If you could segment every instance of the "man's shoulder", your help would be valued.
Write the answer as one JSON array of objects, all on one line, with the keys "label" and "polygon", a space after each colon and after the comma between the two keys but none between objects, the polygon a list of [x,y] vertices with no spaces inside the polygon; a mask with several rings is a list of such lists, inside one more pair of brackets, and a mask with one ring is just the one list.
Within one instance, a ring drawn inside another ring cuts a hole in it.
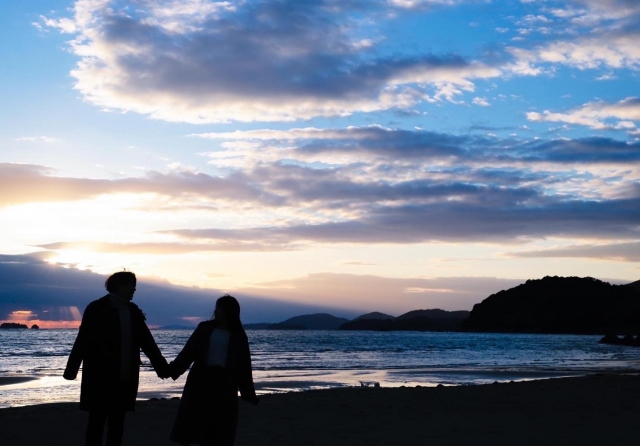
[{"label": "man's shoulder", "polygon": [[87,310],[92,309],[98,309],[102,307],[106,307],[109,305],[108,301],[108,294],[104,296],[91,302],[86,306]]},{"label": "man's shoulder", "polygon": [[142,319],[142,321],[146,321],[146,316],[144,312],[139,308],[139,306],[132,302],[128,302],[128,306],[130,310],[134,315],[135,316]]}]

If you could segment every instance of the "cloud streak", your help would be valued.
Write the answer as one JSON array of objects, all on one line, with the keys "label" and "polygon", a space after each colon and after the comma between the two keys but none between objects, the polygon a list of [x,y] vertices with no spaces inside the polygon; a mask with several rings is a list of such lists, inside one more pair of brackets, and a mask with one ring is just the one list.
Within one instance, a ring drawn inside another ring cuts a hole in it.
[{"label": "cloud streak", "polygon": [[568,237],[627,238],[640,239],[640,198],[630,200],[620,200],[603,203],[578,201],[551,201],[540,206],[496,206],[489,202],[484,204],[444,203],[404,206],[379,206],[372,209],[362,217],[348,221],[281,227],[252,228],[235,230],[209,229],[168,231],[187,240],[261,242],[284,246],[293,243],[415,243],[439,241],[454,242],[522,242],[549,236]]},{"label": "cloud streak", "polygon": [[262,192],[249,184],[242,175],[232,175],[226,178],[213,177],[205,174],[182,171],[170,173],[151,172],[144,178],[128,178],[115,180],[60,177],[53,176],[54,170],[44,166],[8,163],[0,163],[0,206],[5,206],[30,202],[71,201],[93,198],[102,195],[122,193],[135,193],[140,194],[151,193],[185,199],[195,196],[216,200],[228,200],[259,201],[265,204],[272,200],[278,201],[277,197]]},{"label": "cloud streak", "polygon": [[595,245],[580,245],[566,246],[549,249],[539,250],[533,250],[509,253],[509,256],[516,258],[581,258],[627,262],[640,262],[640,242],[636,241],[634,242],[605,244]]}]

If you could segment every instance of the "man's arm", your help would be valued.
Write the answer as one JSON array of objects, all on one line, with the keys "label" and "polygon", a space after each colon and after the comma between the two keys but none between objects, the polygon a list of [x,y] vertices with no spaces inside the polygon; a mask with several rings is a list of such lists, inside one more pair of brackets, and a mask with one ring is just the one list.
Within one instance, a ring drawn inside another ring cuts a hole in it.
[{"label": "man's arm", "polygon": [[95,311],[91,305],[88,305],[84,312],[78,334],[75,341],[70,354],[68,360],[63,376],[67,380],[74,380],[77,376],[81,364],[85,357],[91,342],[94,322],[95,317],[94,316]]},{"label": "man's arm", "polygon": [[140,334],[140,346],[142,350],[149,359],[158,377],[164,379],[169,377],[168,365],[166,360],[163,356],[154,339],[145,321],[145,317],[139,309],[135,309],[140,312],[139,326]]}]

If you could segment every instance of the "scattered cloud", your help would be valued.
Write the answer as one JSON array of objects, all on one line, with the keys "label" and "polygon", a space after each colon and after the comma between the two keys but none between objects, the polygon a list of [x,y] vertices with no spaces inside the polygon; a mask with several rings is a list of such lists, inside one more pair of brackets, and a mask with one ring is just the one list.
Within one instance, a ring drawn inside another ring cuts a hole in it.
[{"label": "scattered cloud", "polygon": [[624,262],[640,262],[640,241],[630,241],[622,243],[596,244],[574,245],[556,247],[549,249],[532,250],[515,252],[507,254],[512,257],[523,258],[586,258]]},{"label": "scattered cloud", "polygon": [[[607,138],[560,139],[506,139],[496,136],[452,135],[419,130],[398,130],[375,126],[336,129],[296,128],[288,130],[258,130],[203,134],[199,137],[221,141],[222,150],[206,154],[221,173],[217,176],[179,167],[166,173],[148,172],[137,178],[97,179],[56,177],[54,170],[41,166],[0,163],[0,206],[34,202],[87,200],[111,194],[149,194],[159,198],[151,212],[171,211],[173,215],[197,209],[210,214],[241,211],[245,217],[240,225],[221,227],[205,219],[178,226],[174,220],[170,230],[157,226],[140,240],[114,244],[109,240],[91,239],[83,241],[59,239],[37,245],[46,249],[168,254],[215,251],[274,251],[297,250],[314,244],[417,243],[436,241],[468,241],[517,243],[549,236],[583,235],[601,238],[613,237],[632,238],[637,235],[640,193],[639,144]],[[617,107],[623,111],[632,101],[626,101]],[[253,213],[273,214],[252,218]]]}]

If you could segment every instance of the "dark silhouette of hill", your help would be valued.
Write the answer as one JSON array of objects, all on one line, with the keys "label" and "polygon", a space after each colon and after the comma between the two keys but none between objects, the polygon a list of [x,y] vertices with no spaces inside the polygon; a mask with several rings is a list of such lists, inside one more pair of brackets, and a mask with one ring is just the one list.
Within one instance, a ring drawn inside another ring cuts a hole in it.
[{"label": "dark silhouette of hill", "polygon": [[372,312],[370,313],[364,314],[357,317],[352,320],[352,321],[361,320],[380,320],[395,319],[395,317],[384,313],[378,312]]},{"label": "dark silhouette of hill", "polygon": [[304,330],[308,329],[305,326],[297,324],[290,324],[282,322],[281,323],[277,323],[271,324],[267,327],[267,329],[274,330]]},{"label": "dark silhouette of hill", "polygon": [[627,286],[639,292],[640,292],[640,280],[639,280],[626,285],[624,286]]},{"label": "dark silhouette of hill", "polygon": [[159,327],[159,329],[163,329],[180,330],[194,330],[194,328],[193,326],[189,326],[177,324],[170,324],[172,325],[168,325]]},{"label": "dark silhouette of hill", "polygon": [[264,322],[266,323],[253,323],[243,324],[243,329],[247,330],[268,329],[271,325],[274,325],[272,323],[268,323]]},{"label": "dark silhouette of hill", "polygon": [[0,323],[0,328],[5,329],[28,329],[28,326],[23,324],[15,323],[2,323],[1,325]]},{"label": "dark silhouette of hill", "polygon": [[317,313],[315,314],[310,314],[293,317],[277,324],[272,324],[268,329],[298,329],[321,330],[336,330],[344,323],[349,321],[345,318],[341,318],[325,313]]},{"label": "dark silhouette of hill", "polygon": [[460,311],[447,311],[440,309],[429,309],[427,310],[413,310],[403,314],[397,317],[396,320],[406,320],[422,318],[429,318],[434,320],[443,319],[443,320],[450,319],[464,319],[468,317],[470,312],[462,310]]},{"label": "dark silhouette of hill", "polygon": [[637,289],[640,284],[614,285],[592,278],[548,276],[538,280],[530,280],[519,286],[493,294],[474,306],[469,317],[463,324],[463,329],[469,331],[543,333],[604,334],[627,334],[640,332],[640,293]]},{"label": "dark silhouette of hill", "polygon": [[339,329],[346,330],[365,330],[388,331],[455,331],[460,329],[462,321],[469,316],[469,311],[446,311],[439,309],[430,309],[428,310],[414,310],[394,318],[390,316],[387,318],[368,318],[361,316],[342,325]]}]

